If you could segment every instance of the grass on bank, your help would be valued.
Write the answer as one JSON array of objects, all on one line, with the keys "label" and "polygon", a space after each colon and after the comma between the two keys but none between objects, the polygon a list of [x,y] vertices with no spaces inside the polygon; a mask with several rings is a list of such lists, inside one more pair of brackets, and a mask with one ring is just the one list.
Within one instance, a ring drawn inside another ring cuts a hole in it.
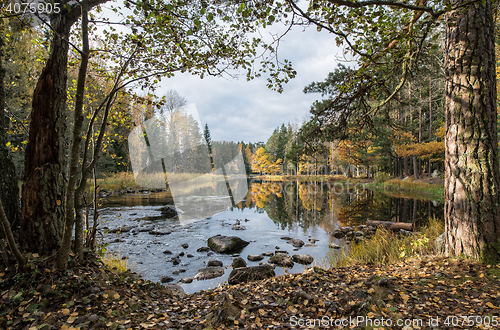
[{"label": "grass on bank", "polygon": [[342,249],[341,253],[337,254],[331,249],[328,257],[331,268],[350,266],[358,264],[374,264],[378,265],[383,264],[393,264],[404,260],[411,257],[421,257],[435,254],[435,239],[444,232],[444,224],[434,217],[429,220],[429,223],[418,232],[413,233],[407,236],[400,235],[390,230],[383,228],[378,228],[376,232],[370,239],[366,239],[358,243],[352,242],[348,250]]},{"label": "grass on bank", "polygon": [[129,260],[128,258],[124,258],[122,257],[120,252],[115,253],[111,252],[107,252],[106,254],[100,257],[101,260],[105,266],[111,270],[115,271],[118,273],[124,273],[128,271],[132,271],[133,265],[129,265]]},{"label": "grass on bank", "polygon": [[430,198],[442,202],[444,201],[444,185],[440,184],[432,184],[424,182],[415,181],[409,178],[405,180],[399,179],[390,179],[382,175],[371,182],[366,184],[366,188],[376,191],[383,192],[401,192],[410,193],[416,197],[421,197],[425,199]]}]

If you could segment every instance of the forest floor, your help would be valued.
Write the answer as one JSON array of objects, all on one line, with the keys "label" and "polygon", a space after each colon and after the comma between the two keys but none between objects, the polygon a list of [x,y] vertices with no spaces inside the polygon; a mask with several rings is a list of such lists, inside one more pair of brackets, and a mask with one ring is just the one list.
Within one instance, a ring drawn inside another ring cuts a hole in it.
[{"label": "forest floor", "polygon": [[145,281],[132,272],[118,273],[105,267],[99,260],[90,257],[82,264],[74,263],[71,269],[62,273],[55,271],[53,261],[41,261],[32,257],[28,271],[17,275],[11,271],[0,273],[0,329],[240,329],[290,329],[297,328],[336,329],[495,329],[500,321],[500,269],[495,266],[488,266],[472,261],[434,256],[423,259],[410,259],[395,265],[361,265],[326,270],[312,266],[301,274],[291,274],[240,285],[222,285],[214,289],[187,295],[176,295],[162,285]]}]

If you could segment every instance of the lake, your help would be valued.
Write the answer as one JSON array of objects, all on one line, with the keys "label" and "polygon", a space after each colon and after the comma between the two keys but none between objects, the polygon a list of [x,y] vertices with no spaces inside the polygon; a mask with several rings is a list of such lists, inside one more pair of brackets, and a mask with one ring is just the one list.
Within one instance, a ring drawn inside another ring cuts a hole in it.
[{"label": "lake", "polygon": [[[366,189],[361,183],[283,181],[279,182],[249,181],[247,196],[233,207],[215,208],[212,216],[200,218],[193,216],[187,220],[169,219],[162,215],[160,209],[167,205],[173,205],[173,200],[167,192],[148,192],[108,196],[102,199],[102,206],[100,210],[100,241],[107,244],[107,250],[129,258],[129,265],[147,280],[158,281],[166,275],[174,278],[173,284],[183,277],[194,277],[198,269],[205,267],[207,260],[213,258],[223,262],[226,271],[222,277],[180,285],[188,293],[213,288],[226,281],[232,269],[230,265],[235,255],[246,259],[248,267],[260,263],[247,260],[248,255],[274,251],[278,249],[287,251],[291,254],[308,254],[314,258],[314,265],[328,267],[329,243],[347,246],[345,241],[332,237],[330,233],[342,226],[354,226],[364,224],[367,219],[407,222],[424,224],[429,215],[443,219],[443,205],[435,201],[398,197]],[[210,251],[198,252],[198,248],[207,246],[207,239],[218,234],[239,237],[251,243],[238,254],[230,255],[219,254]],[[292,269],[275,268],[276,274],[301,272],[307,267],[296,263]],[[297,250],[282,237],[291,237],[303,240],[306,244]],[[181,253],[179,265],[173,265],[172,257]],[[109,233],[114,229],[129,226],[126,232]],[[232,230],[235,223],[245,226],[246,230]],[[171,273],[182,268],[186,271],[178,274]],[[214,205],[221,205],[220,200],[214,199]],[[189,205],[175,205],[181,210]],[[309,239],[317,240],[313,245]],[[180,246],[186,243],[188,248]],[[168,249],[173,254],[166,254]],[[337,253],[341,250],[331,250]]]}]

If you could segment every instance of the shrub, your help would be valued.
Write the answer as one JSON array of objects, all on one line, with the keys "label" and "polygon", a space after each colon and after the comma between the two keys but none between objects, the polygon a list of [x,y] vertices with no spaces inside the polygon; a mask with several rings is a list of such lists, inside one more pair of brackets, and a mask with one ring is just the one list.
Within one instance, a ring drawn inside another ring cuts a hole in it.
[{"label": "shrub", "polygon": [[349,249],[342,249],[339,255],[331,249],[329,255],[330,266],[334,268],[358,264],[392,264],[411,257],[417,257],[434,254],[434,241],[444,230],[444,224],[434,217],[429,219],[429,223],[418,232],[405,236],[399,234],[384,228],[378,228],[376,232],[373,236],[358,243],[352,242]]}]

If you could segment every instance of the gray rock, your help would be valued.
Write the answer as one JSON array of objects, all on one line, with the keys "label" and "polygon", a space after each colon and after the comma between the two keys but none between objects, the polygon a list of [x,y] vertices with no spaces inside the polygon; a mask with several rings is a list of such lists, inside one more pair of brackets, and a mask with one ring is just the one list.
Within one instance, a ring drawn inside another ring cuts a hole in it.
[{"label": "gray rock", "polygon": [[268,262],[272,264],[275,264],[279,266],[284,267],[292,268],[294,265],[294,263],[292,259],[289,255],[280,253],[269,258]]},{"label": "gray rock", "polygon": [[274,253],[272,252],[263,252],[262,255],[265,256],[269,257],[274,255]]},{"label": "gray rock", "polygon": [[171,277],[169,276],[166,276],[162,277],[160,281],[161,281],[161,283],[173,282],[171,281],[175,280]]},{"label": "gray rock", "polygon": [[173,206],[166,206],[161,209],[160,210],[162,215],[163,215],[167,218],[173,218],[179,215],[175,207]]},{"label": "gray rock", "polygon": [[436,171],[435,169],[431,175],[432,178],[436,178],[439,177],[439,172],[436,168]]},{"label": "gray rock", "polygon": [[173,258],[172,261],[173,265],[177,265],[180,264],[181,261],[180,258],[176,257],[178,258]]},{"label": "gray rock", "polygon": [[128,232],[137,227],[137,225],[133,225],[129,226],[121,226],[116,228],[110,229],[109,228],[108,233],[115,233]]},{"label": "gray rock", "polygon": [[180,246],[183,247],[185,249],[187,249],[189,247],[188,243],[184,243]]},{"label": "gray rock", "polygon": [[224,273],[224,268],[220,267],[207,267],[199,269],[194,277],[194,279],[201,280],[205,280],[219,277],[223,275]]},{"label": "gray rock", "polygon": [[180,285],[176,284],[167,284],[166,287],[168,289],[174,294],[180,296],[186,295],[184,290]]},{"label": "gray rock", "polygon": [[237,268],[246,267],[246,262],[243,258],[239,257],[235,257],[237,258],[234,258],[232,264],[231,263],[232,268]]},{"label": "gray rock", "polygon": [[221,267],[223,266],[223,262],[212,258],[207,261],[207,267]]},{"label": "gray rock", "polygon": [[276,250],[275,252],[275,256],[277,254],[284,254],[288,255],[288,251],[284,250]]},{"label": "gray rock", "polygon": [[175,270],[172,272],[172,274],[177,275],[181,273],[186,272],[186,269],[182,268]]},{"label": "gray rock", "polygon": [[172,231],[168,229],[160,229],[158,230],[152,230],[148,232],[149,234],[154,235],[167,235],[171,234]]},{"label": "gray rock", "polygon": [[195,255],[189,254],[187,254],[187,258],[193,258],[194,256]]},{"label": "gray rock", "polygon": [[208,239],[208,246],[214,251],[218,253],[231,253],[240,251],[250,243],[245,241],[238,237],[234,236],[224,236],[218,235]]},{"label": "gray rock", "polygon": [[183,278],[182,278],[177,282],[182,283],[188,284],[193,282],[193,278],[189,277],[185,277]]},{"label": "gray rock", "polygon": [[307,265],[311,264],[314,260],[314,259],[312,256],[308,255],[293,255],[292,258],[293,261],[300,264]]},{"label": "gray rock", "polygon": [[163,251],[164,254],[173,254],[173,252],[172,251],[167,249],[168,250]]},{"label": "gray rock", "polygon": [[206,252],[210,250],[210,248],[208,247],[201,247],[197,249],[197,252]]},{"label": "gray rock", "polygon": [[293,239],[292,237],[285,236],[280,238],[280,239],[284,240],[289,241]]},{"label": "gray rock", "polygon": [[247,258],[249,261],[259,261],[264,259],[264,256],[260,255],[248,255]]},{"label": "gray rock", "polygon": [[266,278],[273,277],[276,275],[271,265],[261,265],[257,266],[248,267],[240,268],[236,268],[232,270],[229,276],[228,281],[229,285],[243,283],[256,280],[261,280]]},{"label": "gray rock", "polygon": [[299,239],[295,239],[295,238],[290,240],[286,243],[290,244],[295,247],[298,248],[302,247],[305,243],[301,240]]},{"label": "gray rock", "polygon": [[335,249],[340,249],[341,247],[341,246],[335,243],[331,243],[330,242],[329,247]]},{"label": "gray rock", "polygon": [[311,244],[315,244],[318,240],[319,241],[318,239],[310,238],[309,241]]},{"label": "gray rock", "polygon": [[344,232],[340,230],[335,230],[337,231],[332,232],[332,236],[339,239],[345,236],[345,233]]},{"label": "gray rock", "polygon": [[246,230],[246,227],[242,225],[233,225],[232,230]]}]

